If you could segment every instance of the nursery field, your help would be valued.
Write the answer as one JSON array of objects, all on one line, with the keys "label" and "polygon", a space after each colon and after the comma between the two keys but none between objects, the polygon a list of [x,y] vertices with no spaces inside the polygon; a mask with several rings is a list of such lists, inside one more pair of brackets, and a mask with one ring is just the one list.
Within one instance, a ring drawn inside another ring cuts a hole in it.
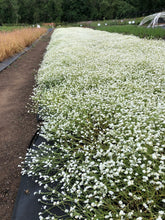
[{"label": "nursery field", "polygon": [[4,31],[0,32],[0,62],[1,62],[5,59],[21,51],[26,47],[30,45],[37,39],[47,31],[47,29],[45,28],[22,28],[24,29],[13,30],[9,32],[10,31]]},{"label": "nursery field", "polygon": [[38,184],[45,189],[36,192],[40,197],[39,202],[43,203],[43,211],[39,213],[39,219],[65,219],[65,216],[57,216],[53,211],[54,206],[62,209],[66,215],[66,219],[94,219],[114,219],[159,220],[164,219],[165,198],[164,191],[165,181],[164,177],[165,161],[164,149],[165,145],[165,52],[165,42],[161,40],[149,40],[136,37],[82,28],[61,28],[55,30],[53,34],[37,76],[37,85],[34,89],[32,98],[34,103],[34,111],[42,117],[43,122],[40,133],[48,142],[28,151],[26,158],[22,163],[22,174],[35,177]]},{"label": "nursery field", "polygon": [[10,25],[12,26],[6,25],[2,25],[4,26],[0,26],[0,32],[9,31],[13,31],[13,30],[25,28],[24,26],[18,26]]},{"label": "nursery field", "polygon": [[124,34],[131,35],[139,36],[140,38],[155,39],[165,39],[165,28],[160,27],[154,28],[147,28],[147,26],[139,26],[140,22],[143,20],[143,16],[138,18],[114,20],[105,20],[95,21],[79,22],[72,25],[75,26],[79,26],[92,28],[96,30],[107,31],[113,33],[120,33]]},{"label": "nursery field", "polygon": [[123,34],[139,36],[140,38],[157,39],[165,39],[165,28],[160,28],[162,27],[156,28],[150,28],[142,27],[134,25],[119,25],[107,26],[103,25],[101,26],[97,26],[96,29],[98,30],[107,31],[113,33],[123,33]]}]

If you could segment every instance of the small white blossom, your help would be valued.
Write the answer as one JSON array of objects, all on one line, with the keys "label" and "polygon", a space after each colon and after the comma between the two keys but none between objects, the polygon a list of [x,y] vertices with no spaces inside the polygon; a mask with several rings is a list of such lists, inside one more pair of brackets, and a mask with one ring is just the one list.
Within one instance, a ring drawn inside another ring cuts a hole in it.
[{"label": "small white blossom", "polygon": [[[39,134],[44,140],[40,145],[28,150],[25,161],[21,163],[23,175],[34,176],[36,185],[43,186],[44,190],[40,190],[38,201],[43,203],[44,213],[39,213],[40,219],[53,219],[49,212],[55,206],[62,207],[70,219],[89,219],[91,214],[91,219],[135,219],[140,220],[145,219],[146,210],[149,218],[163,219],[164,211],[158,211],[161,204],[165,202],[162,195],[165,184],[163,179],[165,158],[164,154],[165,96],[164,78],[165,66],[165,42],[161,40],[155,40],[141,39],[137,37],[86,29],[80,28],[59,28],[54,31],[36,78],[36,86],[33,91],[32,97],[35,107],[43,121],[40,126]],[[97,26],[103,26],[98,22]],[[69,208],[67,203],[72,204]],[[130,24],[135,23],[130,20]]]}]

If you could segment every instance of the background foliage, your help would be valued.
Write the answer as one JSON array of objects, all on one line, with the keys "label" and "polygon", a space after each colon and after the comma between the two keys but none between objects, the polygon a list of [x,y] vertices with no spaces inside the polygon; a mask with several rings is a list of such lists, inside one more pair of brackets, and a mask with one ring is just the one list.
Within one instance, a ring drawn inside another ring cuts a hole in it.
[{"label": "background foliage", "polygon": [[51,22],[53,21],[58,22],[62,21],[67,22],[71,22],[88,20],[107,19],[119,18],[128,17],[134,17],[147,15],[151,13],[162,11],[165,7],[164,0],[110,0],[0,0],[0,23],[28,23],[47,22]]}]

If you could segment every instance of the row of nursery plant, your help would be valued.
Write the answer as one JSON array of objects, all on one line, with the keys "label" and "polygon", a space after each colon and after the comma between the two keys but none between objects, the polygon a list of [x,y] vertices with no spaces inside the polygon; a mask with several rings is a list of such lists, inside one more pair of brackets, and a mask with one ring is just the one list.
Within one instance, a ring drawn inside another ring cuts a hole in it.
[{"label": "row of nursery plant", "polygon": [[0,32],[8,31],[12,31],[18,29],[24,28],[26,26],[17,25],[19,26],[9,25],[2,25],[4,26],[0,26]]},{"label": "row of nursery plant", "polygon": [[157,27],[159,28],[151,28],[143,27],[135,25],[116,25],[110,26],[105,24],[107,23],[101,25],[99,22],[97,26],[92,26],[92,24],[91,23],[91,27],[94,27],[95,29],[104,31],[120,33],[138,36],[141,38],[147,38],[151,39],[155,38],[156,39],[161,39],[159,38],[165,39],[165,28]]},{"label": "row of nursery plant", "polygon": [[129,25],[127,24],[135,25],[139,25],[141,21],[144,18],[142,17],[135,17],[137,18],[132,18],[116,19],[112,19],[108,20],[106,19],[94,21],[85,21],[74,23],[71,24],[74,26],[79,26],[90,27],[97,28],[98,24],[100,26],[111,26],[116,25],[114,26],[119,25]]},{"label": "row of nursery plant", "polygon": [[[27,174],[35,177],[36,181],[44,189],[36,192],[40,196],[39,202],[43,203],[43,212],[39,212],[39,219],[66,219],[77,219],[90,220],[113,219],[160,220],[164,218],[164,210],[165,205],[164,190],[165,182],[164,178],[165,158],[164,152],[165,142],[165,58],[165,42],[152,40],[141,39],[134,36],[129,36],[81,28],[63,28],[55,30],[37,76],[37,85],[32,96],[38,113],[44,121],[41,127],[40,133],[47,141],[35,149],[28,151],[21,174]],[[61,209],[65,215],[58,217],[54,211],[55,207]]]},{"label": "row of nursery plant", "polygon": [[0,62],[9,57],[14,55],[14,54],[19,52],[25,48],[26,47],[30,45],[37,39],[47,31],[47,29],[45,28],[21,28],[23,29],[15,30],[14,30],[10,32],[4,32],[6,31],[0,32]]},{"label": "row of nursery plant", "polygon": [[[97,27],[99,23],[102,26],[107,25],[105,26],[111,25],[109,26],[118,25],[126,25],[130,24],[135,25],[141,24],[140,23],[143,18],[144,17],[137,17],[135,18],[131,18],[117,19],[105,20],[107,19],[96,21],[92,21],[91,24],[93,27]],[[87,22],[81,22],[85,24]]]}]

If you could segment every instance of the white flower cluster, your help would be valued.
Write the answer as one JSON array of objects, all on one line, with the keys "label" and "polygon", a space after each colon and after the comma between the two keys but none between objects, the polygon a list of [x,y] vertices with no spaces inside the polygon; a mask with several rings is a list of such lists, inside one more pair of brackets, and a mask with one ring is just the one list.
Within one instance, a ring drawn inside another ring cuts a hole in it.
[{"label": "white flower cluster", "polygon": [[[37,184],[45,186],[44,192],[40,192],[45,211],[48,210],[48,215],[45,219],[56,219],[55,213],[51,213],[51,207],[61,207],[70,219],[163,219],[164,214],[162,210],[165,206],[163,196],[165,182],[164,178],[165,160],[164,152],[165,142],[165,41],[159,41],[142,39],[132,36],[126,36],[79,28],[60,28],[54,32],[37,77],[37,86],[34,90],[33,98],[44,121],[41,130],[41,135],[54,144],[42,144],[35,150],[30,150],[27,155],[26,168],[21,172],[30,175],[38,176]],[[40,212],[40,219],[44,219]],[[31,155],[31,161],[27,158]]]}]

